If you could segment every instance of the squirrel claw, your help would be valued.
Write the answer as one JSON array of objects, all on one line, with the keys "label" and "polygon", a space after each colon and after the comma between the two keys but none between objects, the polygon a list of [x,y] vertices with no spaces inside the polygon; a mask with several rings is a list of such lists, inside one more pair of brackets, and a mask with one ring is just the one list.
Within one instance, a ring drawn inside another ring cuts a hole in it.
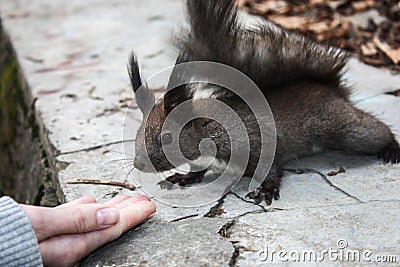
[{"label": "squirrel claw", "polygon": [[263,196],[264,193],[263,193],[261,188],[258,188],[253,191],[248,193],[249,194],[246,194],[245,198],[249,198],[254,200],[255,202],[255,204],[257,204],[261,203]]},{"label": "squirrel claw", "polygon": [[174,185],[175,184],[167,180],[163,180],[157,183],[157,185],[158,185],[162,188],[160,189],[164,189],[171,190],[173,187]]},{"label": "squirrel claw", "polygon": [[184,187],[184,186],[192,184],[201,182],[203,176],[203,172],[189,172],[191,173],[183,174],[175,174],[166,178],[166,179],[161,181],[157,183],[163,189],[167,189],[169,190],[173,188],[176,183],[180,186]]},{"label": "squirrel claw", "polygon": [[272,200],[274,199],[277,200],[280,198],[279,189],[277,188],[263,189],[265,188],[260,187],[249,193],[245,196],[245,198],[249,198],[254,200],[255,204],[260,204],[262,200],[264,200],[268,206],[272,204]]},{"label": "squirrel claw", "polygon": [[173,175],[166,178],[166,179],[159,182],[156,184],[158,185],[163,189],[171,190],[174,186],[176,184],[178,184],[180,186],[185,186],[186,184],[185,179],[178,175]]}]

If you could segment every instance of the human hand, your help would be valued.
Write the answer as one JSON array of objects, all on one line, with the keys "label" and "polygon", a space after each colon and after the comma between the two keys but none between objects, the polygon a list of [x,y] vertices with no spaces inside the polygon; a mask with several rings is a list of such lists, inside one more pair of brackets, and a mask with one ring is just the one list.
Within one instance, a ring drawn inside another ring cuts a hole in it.
[{"label": "human hand", "polygon": [[20,205],[29,218],[32,224],[38,240],[44,266],[72,266],[99,247],[118,238],[125,232],[144,221],[148,217],[155,212],[155,205],[145,196],[141,195],[136,197],[118,196],[103,204],[97,204],[95,199],[88,197],[83,197],[55,208],[40,207],[27,205]]}]

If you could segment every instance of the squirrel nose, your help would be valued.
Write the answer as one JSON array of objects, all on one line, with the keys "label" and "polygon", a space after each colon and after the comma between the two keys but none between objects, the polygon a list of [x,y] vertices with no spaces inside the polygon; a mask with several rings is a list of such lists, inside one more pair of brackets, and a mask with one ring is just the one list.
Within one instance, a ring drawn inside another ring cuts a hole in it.
[{"label": "squirrel nose", "polygon": [[143,158],[144,157],[136,156],[134,160],[134,167],[137,169],[142,171],[145,170],[146,166],[146,164]]}]

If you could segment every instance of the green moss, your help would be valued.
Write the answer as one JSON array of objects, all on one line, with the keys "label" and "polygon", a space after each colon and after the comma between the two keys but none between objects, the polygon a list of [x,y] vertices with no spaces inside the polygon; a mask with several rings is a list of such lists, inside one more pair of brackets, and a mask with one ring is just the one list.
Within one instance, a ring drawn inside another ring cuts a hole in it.
[{"label": "green moss", "polygon": [[13,142],[16,134],[15,128],[12,124],[18,121],[18,115],[15,90],[16,92],[19,88],[18,87],[18,82],[16,77],[17,71],[16,62],[13,60],[9,60],[3,67],[1,75],[0,88],[0,130],[1,138],[0,136],[1,143],[8,143]]},{"label": "green moss", "polygon": [[14,57],[14,54],[11,47],[5,47],[6,59],[0,69],[0,144],[8,144],[13,143],[17,134],[16,128],[21,126],[24,120],[26,121],[25,129],[30,129],[32,135],[32,139],[39,139],[39,129],[32,112],[30,112],[25,102],[23,90],[19,78],[18,65]]},{"label": "green moss", "polygon": [[[0,177],[0,192],[11,196],[18,195],[22,196],[21,190],[28,184],[24,179],[30,179],[29,183],[34,179],[28,175],[34,176],[40,173],[34,168],[37,173],[33,173],[30,164],[33,164],[34,152],[40,143],[39,132],[39,128],[36,122],[34,112],[28,102],[29,97],[25,94],[25,90],[18,64],[15,53],[8,37],[3,30],[0,22],[0,124]],[[39,190],[36,199],[40,198],[43,190]],[[25,202],[21,197],[20,201]]]}]

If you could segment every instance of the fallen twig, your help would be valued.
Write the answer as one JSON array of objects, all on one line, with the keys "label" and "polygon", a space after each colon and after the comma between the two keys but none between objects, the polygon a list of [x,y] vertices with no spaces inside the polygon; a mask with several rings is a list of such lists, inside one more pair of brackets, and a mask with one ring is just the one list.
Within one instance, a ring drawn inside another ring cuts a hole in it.
[{"label": "fallen twig", "polygon": [[135,190],[136,188],[137,187],[132,184],[128,184],[130,183],[116,181],[106,180],[85,179],[84,179],[71,179],[73,180],[69,180],[65,183],[70,184],[99,184],[104,185],[117,186],[125,188],[132,190]]},{"label": "fallen twig", "polygon": [[198,216],[200,214],[194,214],[190,215],[174,219],[169,222],[175,222],[187,219],[189,218]]}]

